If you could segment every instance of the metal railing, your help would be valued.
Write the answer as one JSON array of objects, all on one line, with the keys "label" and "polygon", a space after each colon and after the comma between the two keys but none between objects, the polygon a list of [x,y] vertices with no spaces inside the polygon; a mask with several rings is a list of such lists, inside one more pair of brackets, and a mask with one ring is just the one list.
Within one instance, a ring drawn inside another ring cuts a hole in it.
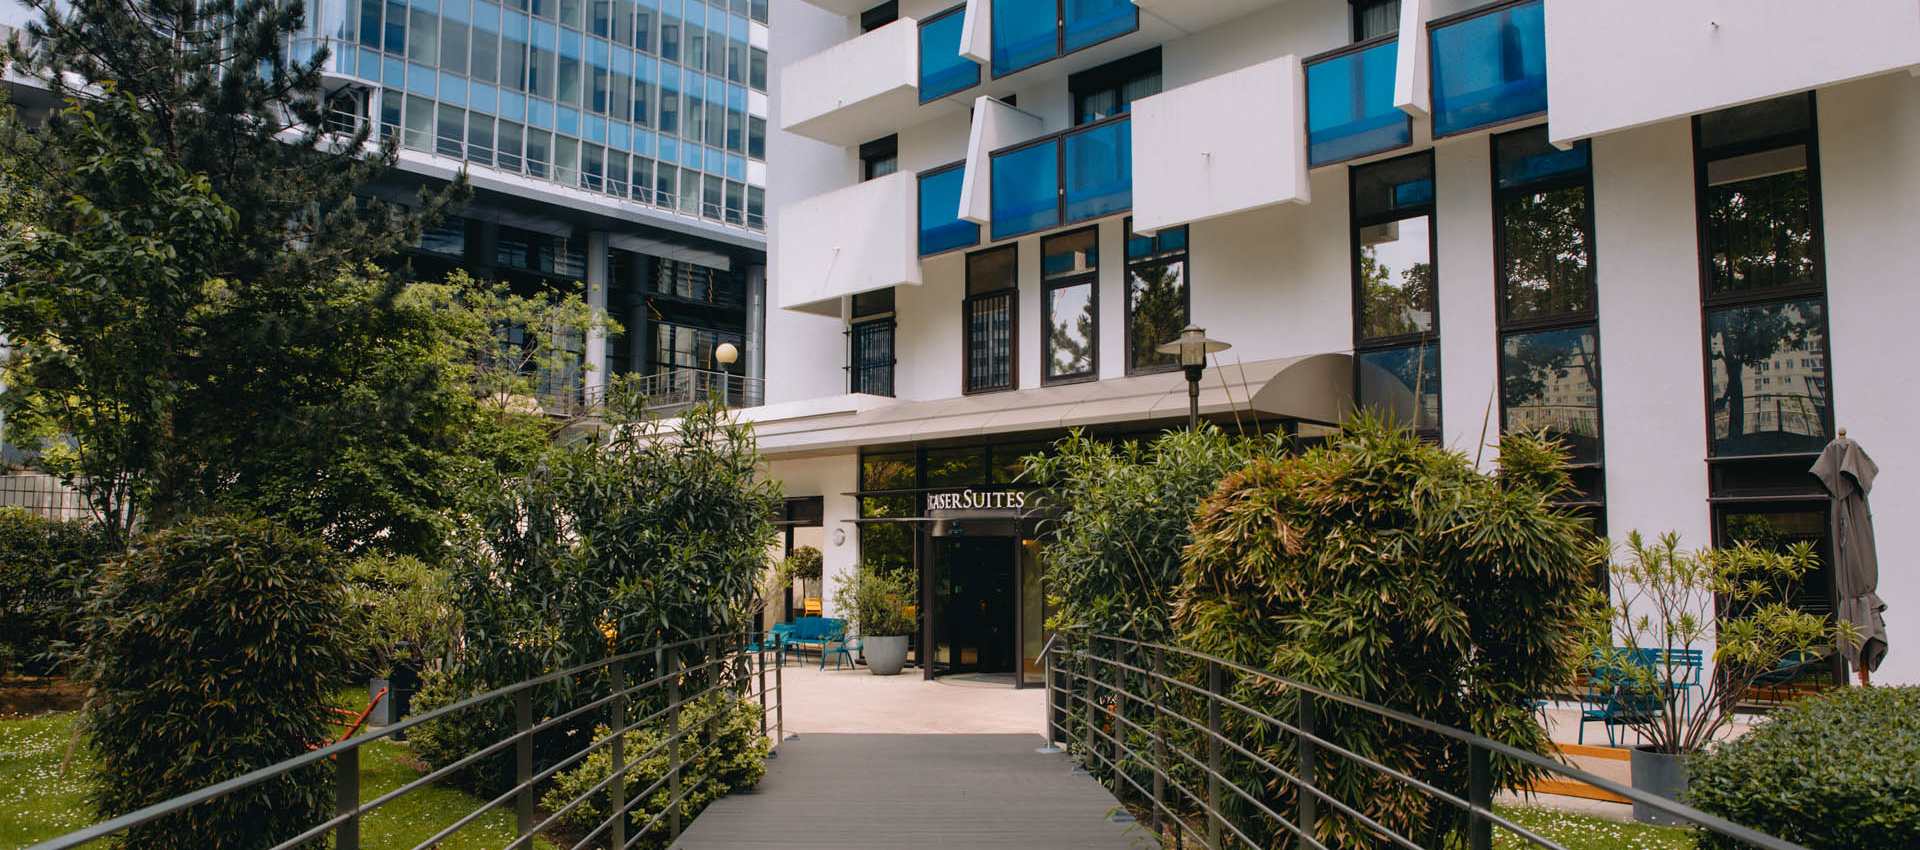
[{"label": "metal railing", "polygon": [[634,385],[634,390],[645,398],[645,409],[665,414],[676,412],[700,403],[715,401],[725,407],[753,407],[764,403],[765,380],[721,371],[678,367],[643,376]]},{"label": "metal railing", "polygon": [[[506,848],[531,847],[536,835],[554,839],[563,817],[592,798],[605,795],[607,815],[570,846],[576,850],[601,843],[623,850],[649,836],[673,840],[682,833],[681,810],[686,792],[703,784],[703,775],[689,769],[704,751],[686,739],[700,730],[680,722],[685,706],[715,693],[758,702],[760,731],[776,750],[784,736],[783,686],[779,650],[744,633],[676,641],[535,677],[438,708],[214,785],[79,830],[35,846],[29,850],[60,850],[87,845],[306,768],[333,767],[337,814],[271,846],[275,850],[304,847],[360,850],[362,817],[512,748],[515,784],[413,847],[432,848],[488,813],[511,803],[515,814],[515,837]],[[369,743],[503,701],[512,702],[513,733],[372,799],[361,800],[361,752]],[[608,776],[537,821],[537,805],[547,780],[604,748],[611,752]],[[607,735],[587,734],[585,745],[535,771],[536,738],[545,731],[548,740],[564,739],[582,724],[592,728],[604,722]],[[550,709],[550,716],[534,721],[535,690],[584,679],[595,686],[580,688],[580,704]],[[626,775],[664,750],[667,758],[662,775],[637,793],[627,793]],[[647,753],[626,753],[626,734],[649,728],[658,730],[663,721],[666,731]],[[632,809],[666,787],[667,805],[642,821]],[[578,834],[578,826],[563,832],[568,839]]]},{"label": "metal railing", "polygon": [[[1481,736],[1190,649],[1106,635],[1059,632],[1042,651],[1046,683],[1047,743],[1066,742],[1072,755],[1122,801],[1149,814],[1152,829],[1167,847],[1229,848],[1350,846],[1327,837],[1320,825],[1327,816],[1345,819],[1348,834],[1364,836],[1363,845],[1411,850],[1491,850],[1496,829],[1512,834],[1525,846],[1564,850],[1564,846],[1500,814],[1494,807],[1495,763],[1592,785],[1681,821],[1763,850],[1805,849],[1678,803]],[[1350,722],[1429,735],[1466,754],[1466,787],[1441,788],[1452,781],[1393,767],[1342,744],[1335,714]],[[1344,800],[1335,785],[1356,786],[1328,775],[1336,758],[1360,767],[1365,787],[1424,797],[1436,807],[1453,807],[1452,827],[1408,835],[1382,822],[1390,819],[1350,794]],[[1297,709],[1283,718],[1250,703],[1290,695]]]}]

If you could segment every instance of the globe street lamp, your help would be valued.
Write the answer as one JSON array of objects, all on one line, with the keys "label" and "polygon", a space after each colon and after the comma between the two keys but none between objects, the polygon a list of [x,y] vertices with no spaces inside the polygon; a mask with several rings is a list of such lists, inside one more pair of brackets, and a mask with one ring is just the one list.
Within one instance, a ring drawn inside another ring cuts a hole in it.
[{"label": "globe street lamp", "polygon": [[1229,349],[1229,343],[1208,338],[1203,328],[1191,324],[1183,329],[1179,338],[1158,346],[1155,350],[1159,353],[1176,356],[1185,374],[1189,392],[1189,430],[1197,429],[1199,421],[1199,388],[1208,355]]},{"label": "globe street lamp", "polygon": [[738,360],[739,352],[736,346],[729,342],[722,342],[715,350],[714,357],[716,362],[721,366],[719,378],[722,384],[722,401],[723,407],[730,407],[730,382],[727,369]]}]

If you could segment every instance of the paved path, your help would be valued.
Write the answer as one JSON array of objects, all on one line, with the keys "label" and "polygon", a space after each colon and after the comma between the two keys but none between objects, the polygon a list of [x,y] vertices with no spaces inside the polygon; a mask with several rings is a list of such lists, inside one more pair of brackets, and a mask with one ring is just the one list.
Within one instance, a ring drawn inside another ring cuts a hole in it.
[{"label": "paved path", "polygon": [[1119,805],[1103,787],[1087,776],[1072,774],[1063,754],[1037,754],[1038,734],[808,734],[784,742],[756,791],[720,799],[695,819],[674,847],[689,850],[880,850],[952,848],[1041,848],[1117,850],[1155,846],[1145,829],[1112,819]]}]

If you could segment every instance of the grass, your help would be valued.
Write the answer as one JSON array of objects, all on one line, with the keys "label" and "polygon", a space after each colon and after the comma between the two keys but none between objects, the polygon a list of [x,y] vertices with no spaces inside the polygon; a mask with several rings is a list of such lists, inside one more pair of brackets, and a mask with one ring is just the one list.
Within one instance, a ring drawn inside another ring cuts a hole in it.
[{"label": "grass", "polygon": [[[89,825],[96,820],[86,800],[89,765],[83,749],[77,754],[72,774],[63,778],[58,774],[75,716],[71,711],[24,717],[0,717],[0,849],[25,847]],[[363,817],[362,846],[371,850],[408,850],[478,807],[484,801],[454,788],[429,786],[399,798]],[[362,801],[370,800],[417,778],[421,774],[412,753],[404,744],[380,740],[364,747],[361,762]],[[437,846],[446,850],[482,850],[502,847],[515,837],[511,806],[488,812]],[[540,838],[535,847],[552,849],[556,845]]]},{"label": "grass", "polygon": [[[1695,845],[1689,829],[1664,827],[1614,820],[1531,805],[1498,808],[1499,813],[1521,826],[1559,843],[1569,850],[1691,850]],[[1516,835],[1496,827],[1494,847],[1504,850],[1518,850],[1535,846]]]}]

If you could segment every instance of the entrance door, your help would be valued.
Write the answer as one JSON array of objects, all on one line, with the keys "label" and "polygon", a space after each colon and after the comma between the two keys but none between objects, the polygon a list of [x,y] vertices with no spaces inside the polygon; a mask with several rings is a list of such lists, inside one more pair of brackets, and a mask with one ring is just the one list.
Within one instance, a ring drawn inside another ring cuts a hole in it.
[{"label": "entrance door", "polygon": [[935,538],[934,543],[934,595],[935,669],[937,673],[954,672],[1006,673],[1015,671],[1015,613],[1016,609],[1015,544],[1011,538]]}]

